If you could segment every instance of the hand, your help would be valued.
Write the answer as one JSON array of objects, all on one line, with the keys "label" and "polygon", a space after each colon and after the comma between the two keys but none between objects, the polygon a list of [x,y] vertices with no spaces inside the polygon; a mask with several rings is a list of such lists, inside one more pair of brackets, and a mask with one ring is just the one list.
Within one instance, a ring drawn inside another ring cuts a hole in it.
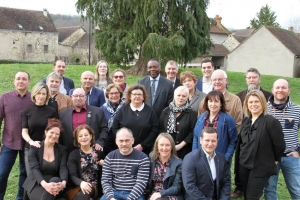
[{"label": "hand", "polygon": [[49,193],[54,196],[56,196],[60,191],[58,188],[58,184],[56,183],[50,182],[52,183],[47,183],[47,182],[43,180],[41,183],[42,187]]},{"label": "hand", "polygon": [[143,149],[141,145],[139,144],[135,146],[134,149],[141,151],[143,151]]},{"label": "hand", "polygon": [[83,181],[80,183],[80,187],[84,195],[85,194],[89,194],[92,190],[92,184],[91,184],[87,182]]},{"label": "hand", "polygon": [[61,181],[63,182],[59,182],[57,185],[57,186],[59,190],[60,191],[64,190],[66,186],[66,181]]},{"label": "hand", "polygon": [[96,144],[95,145],[95,149],[98,150],[103,151],[103,147],[100,146],[102,145]]},{"label": "hand", "polygon": [[280,162],[277,161],[275,161],[275,165],[276,165]]},{"label": "hand", "polygon": [[102,158],[99,162],[98,160],[98,165],[103,166],[104,162],[104,160]]},{"label": "hand", "polygon": [[41,145],[39,144],[42,142],[38,141],[34,141],[32,140],[28,143],[32,146],[36,146],[34,147],[40,148]]},{"label": "hand", "polygon": [[178,145],[175,145],[175,146],[176,151],[180,151],[178,150],[182,149],[182,147],[179,143]]},{"label": "hand", "polygon": [[285,155],[289,156],[292,156],[296,158],[299,158],[299,152],[295,151],[291,152]]},{"label": "hand", "polygon": [[150,198],[150,200],[155,200],[161,197],[161,196],[160,192],[156,192],[152,194]]}]

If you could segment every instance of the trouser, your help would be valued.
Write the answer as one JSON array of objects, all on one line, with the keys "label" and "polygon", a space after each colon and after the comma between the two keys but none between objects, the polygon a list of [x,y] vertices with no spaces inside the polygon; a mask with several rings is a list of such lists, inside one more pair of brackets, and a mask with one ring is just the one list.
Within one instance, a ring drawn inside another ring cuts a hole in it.
[{"label": "trouser", "polygon": [[[127,200],[128,195],[129,197],[130,192],[128,191],[123,191],[116,190],[112,191],[114,192],[114,198],[118,200]],[[144,196],[142,195],[136,200],[145,200]],[[107,199],[106,199],[105,195],[103,195],[100,200],[109,200]]]},{"label": "trouser", "polygon": [[18,200],[22,200],[23,196],[24,190],[22,186],[27,176],[26,175],[25,165],[24,160],[24,151],[22,150],[14,150],[7,147],[3,145],[0,157],[0,200],[4,200],[5,193],[7,186],[7,181],[12,168],[15,162],[17,156],[19,153],[19,172],[20,172],[18,184],[18,190],[16,198]]},{"label": "trouser", "polygon": [[[29,192],[27,193],[30,200],[55,200],[60,195],[54,196],[52,195],[45,190],[42,186],[38,184],[32,189],[30,193]],[[53,177],[48,181],[49,183],[53,182],[57,183],[63,181],[58,177]],[[62,191],[61,192],[62,194]]]}]

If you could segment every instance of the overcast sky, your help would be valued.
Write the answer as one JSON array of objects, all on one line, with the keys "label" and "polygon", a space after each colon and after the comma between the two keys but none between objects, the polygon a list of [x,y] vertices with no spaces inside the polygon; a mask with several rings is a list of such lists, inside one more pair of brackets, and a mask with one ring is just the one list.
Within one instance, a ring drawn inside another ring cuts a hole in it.
[{"label": "overcast sky", "polygon": [[[210,0],[210,4],[207,12],[208,16],[213,18],[217,14],[223,18],[222,23],[226,28],[233,29],[239,29],[248,27],[250,24],[250,20],[254,18],[259,11],[261,7],[267,4],[271,7],[272,10],[276,12],[277,16],[277,20],[282,27],[285,28],[292,25],[291,20],[299,19],[300,24],[300,0]],[[27,9],[36,10],[43,10],[44,7],[52,14],[58,14],[77,15],[75,4],[78,0],[0,0],[0,7],[7,7]]]}]

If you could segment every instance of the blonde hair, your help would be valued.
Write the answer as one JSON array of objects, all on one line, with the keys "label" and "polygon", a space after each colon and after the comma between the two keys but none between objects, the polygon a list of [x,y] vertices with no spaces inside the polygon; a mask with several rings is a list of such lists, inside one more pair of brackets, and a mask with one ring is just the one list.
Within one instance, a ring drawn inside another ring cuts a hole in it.
[{"label": "blonde hair", "polygon": [[48,86],[45,84],[40,82],[38,83],[37,84],[33,86],[31,93],[31,99],[35,104],[36,102],[35,97],[44,87],[46,91],[46,96],[45,103],[43,104],[47,105],[48,103],[48,101],[50,97]]},{"label": "blonde hair", "polygon": [[268,111],[266,99],[263,93],[259,90],[255,89],[256,90],[252,90],[248,92],[246,96],[243,104],[243,108],[244,114],[248,117],[252,116],[252,115],[249,109],[248,108],[248,101],[250,97],[250,96],[254,96],[258,98],[261,104],[263,109],[263,113],[264,115],[268,114]]},{"label": "blonde hair", "polygon": [[105,63],[107,67],[106,80],[107,81],[111,81],[109,74],[109,67],[108,63],[104,60],[100,60],[96,65],[95,74],[95,80],[99,81],[99,74],[98,69],[101,63]]},{"label": "blonde hair", "polygon": [[158,142],[161,138],[165,138],[169,140],[170,141],[172,150],[171,151],[171,156],[173,156],[177,158],[178,158],[175,146],[175,143],[173,137],[168,133],[160,133],[156,139],[156,140],[153,147],[153,152],[151,158],[152,163],[154,161],[158,158],[159,158]]}]

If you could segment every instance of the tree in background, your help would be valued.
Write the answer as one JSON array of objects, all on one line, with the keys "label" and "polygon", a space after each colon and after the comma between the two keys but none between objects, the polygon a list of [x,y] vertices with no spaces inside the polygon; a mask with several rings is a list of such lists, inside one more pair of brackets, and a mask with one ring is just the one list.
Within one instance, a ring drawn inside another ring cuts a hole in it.
[{"label": "tree in background", "polygon": [[164,63],[170,59],[178,61],[180,63],[185,64],[200,55],[204,54],[210,49],[211,45],[209,34],[210,26],[210,18],[207,18],[206,9],[210,0],[113,0],[78,0],[76,7],[83,17],[91,19],[94,24],[98,24],[100,29],[95,31],[96,41],[97,47],[108,62],[118,64],[122,63],[127,64],[134,60],[137,55],[138,59],[134,67],[130,69],[130,73],[134,74],[143,75],[147,74],[147,69],[146,65],[149,58],[155,57],[160,59]]},{"label": "tree in background", "polygon": [[256,14],[256,18],[254,18],[251,20],[250,21],[250,27],[247,28],[254,28],[256,29],[263,25],[268,26],[276,27],[280,27],[279,23],[276,22],[276,19],[277,17],[275,12],[271,10],[271,8],[267,5],[261,8],[259,13]]}]

